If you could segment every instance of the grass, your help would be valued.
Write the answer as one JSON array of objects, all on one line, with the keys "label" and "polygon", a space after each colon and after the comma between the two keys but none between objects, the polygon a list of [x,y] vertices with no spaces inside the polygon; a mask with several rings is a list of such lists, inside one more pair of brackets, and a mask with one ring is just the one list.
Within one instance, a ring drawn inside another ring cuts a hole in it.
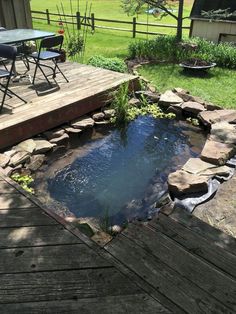
[{"label": "grass", "polygon": [[193,95],[199,96],[205,100],[226,108],[231,108],[236,109],[236,71],[215,67],[217,68],[212,69],[204,75],[200,75],[196,76],[183,71],[178,65],[172,64],[161,64],[157,65],[146,65],[139,69],[139,73],[143,76],[148,79],[157,87],[158,91],[163,92],[169,89],[173,89],[175,87],[180,87],[189,91]]},{"label": "grass", "polygon": [[[149,79],[157,86],[158,90],[163,91],[177,87],[181,87],[188,90],[194,95],[199,96],[206,100],[227,108],[236,108],[236,71],[218,68],[212,69],[207,77],[195,77],[184,75],[178,65],[165,65],[153,65],[140,68],[140,74]],[[141,39],[148,37],[144,35],[137,35],[137,39],[133,39],[131,33],[116,31],[96,29],[95,34],[88,33],[87,41],[84,59],[82,62],[86,63],[89,58],[94,55],[102,55],[106,57],[118,57],[124,59],[128,56],[128,47],[131,42],[139,41]],[[96,17],[103,18],[126,20],[130,20],[133,18],[126,15],[121,8],[121,0],[116,0],[112,1],[112,6],[110,0],[94,0],[88,3],[92,3],[92,11]],[[57,12],[56,4],[60,6],[61,1],[55,0],[51,0],[46,3],[40,0],[31,0],[31,6],[32,10],[44,10],[48,9],[52,12]],[[159,23],[174,24],[175,20],[171,17],[167,17],[161,21],[157,21],[153,16],[143,13],[138,16],[138,21],[146,22],[146,21]],[[34,28],[58,32],[58,25],[48,25],[44,22],[40,21],[34,21]],[[191,8],[191,1],[186,1],[184,12],[185,16],[189,15]],[[66,13],[70,13],[69,0],[63,1]],[[81,15],[85,10],[86,1],[80,1],[80,9]],[[161,28],[155,31],[167,31],[172,35],[175,30]],[[77,0],[72,0],[73,4],[73,10],[77,12]],[[189,25],[189,20],[185,19],[183,25]],[[149,39],[153,38],[150,34]],[[125,27],[123,24],[119,27]],[[117,27],[119,25],[112,25]]]}]

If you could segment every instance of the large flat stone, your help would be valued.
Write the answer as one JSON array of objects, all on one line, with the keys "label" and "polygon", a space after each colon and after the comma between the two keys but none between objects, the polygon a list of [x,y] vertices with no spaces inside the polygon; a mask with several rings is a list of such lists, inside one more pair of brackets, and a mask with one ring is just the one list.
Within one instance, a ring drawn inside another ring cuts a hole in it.
[{"label": "large flat stone", "polygon": [[85,116],[82,117],[71,122],[71,126],[74,128],[85,129],[93,127],[95,122],[94,121],[92,118]]},{"label": "large flat stone", "polygon": [[41,154],[46,152],[52,149],[55,145],[56,144],[53,144],[45,140],[40,139],[36,139],[34,140],[36,145],[34,152],[36,154]]},{"label": "large flat stone", "polygon": [[181,169],[187,172],[194,174],[198,174],[208,170],[209,169],[217,167],[214,164],[210,163],[204,161],[199,158],[190,158]]},{"label": "large flat stone", "polygon": [[168,177],[168,187],[170,192],[175,196],[179,196],[187,194],[198,193],[202,192],[203,193],[207,192],[208,190],[208,178],[203,176],[200,176],[195,174],[191,174],[182,170],[178,170],[178,171],[171,173]]},{"label": "large flat stone", "polygon": [[65,130],[63,129],[55,129],[53,130],[44,132],[44,134],[48,140],[50,140],[61,137],[65,132]]},{"label": "large flat stone", "polygon": [[182,105],[182,109],[187,112],[192,114],[197,115],[201,112],[206,110],[204,106],[201,104],[197,102],[189,101],[188,102],[184,102]]},{"label": "large flat stone", "polygon": [[203,124],[207,126],[210,126],[215,123],[218,122],[224,121],[229,122],[233,122],[236,118],[236,110],[226,109],[222,110],[204,111],[200,113],[199,113],[198,117],[199,117]]},{"label": "large flat stone", "polygon": [[234,146],[235,145],[222,143],[211,140],[207,140],[201,154],[201,159],[207,162],[212,163],[218,165],[224,165],[228,159],[229,159],[234,155],[236,151],[236,147]]},{"label": "large flat stone", "polygon": [[170,90],[168,90],[160,96],[159,104],[163,106],[167,106],[167,107],[174,104],[181,104],[183,101],[183,99],[181,98],[175,93]]},{"label": "large flat stone", "polygon": [[36,145],[33,139],[30,139],[26,140],[20,143],[13,148],[17,151],[23,151],[31,153],[33,153],[36,147]]},{"label": "large flat stone", "polygon": [[201,172],[200,175],[211,177],[215,176],[219,176],[228,177],[232,172],[232,168],[229,167],[225,165],[224,166],[214,167],[215,168],[206,169],[206,170]]},{"label": "large flat stone", "polygon": [[235,144],[236,144],[236,126],[235,124],[231,124],[227,122],[223,121],[224,122],[218,122],[212,125],[211,131],[211,135],[212,135],[215,141],[219,141],[224,143]]},{"label": "large flat stone", "polygon": [[18,152],[12,156],[10,160],[9,165],[15,167],[19,165],[24,163],[29,160],[30,156],[31,155],[27,152],[22,151]]}]

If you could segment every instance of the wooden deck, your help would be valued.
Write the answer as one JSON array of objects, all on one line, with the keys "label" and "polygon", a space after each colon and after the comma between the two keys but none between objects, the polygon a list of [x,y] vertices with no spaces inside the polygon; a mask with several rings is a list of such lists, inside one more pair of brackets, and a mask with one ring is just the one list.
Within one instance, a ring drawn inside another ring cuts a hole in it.
[{"label": "wooden deck", "polygon": [[[129,82],[135,89],[139,81],[136,76],[120,73],[77,63],[66,62],[60,64],[60,67],[70,82],[66,83],[62,76],[58,74],[55,81],[59,84],[54,84],[53,88],[49,88],[39,71],[37,77],[35,86],[31,85],[29,80],[24,79],[17,83],[12,83],[10,88],[27,101],[27,105],[15,97],[7,99],[0,117],[0,149],[9,146],[39,133],[67,122],[104,106],[108,98],[110,98],[109,92],[124,82]],[[25,70],[20,60],[17,64],[17,69],[20,73]],[[34,67],[28,74],[32,75]]]},{"label": "wooden deck", "polygon": [[106,314],[185,313],[236,313],[236,240],[183,211],[176,211],[169,216],[162,213],[153,221],[143,224],[132,224],[102,249],[62,219],[42,206],[35,197],[30,197],[8,178],[0,175],[0,313],[77,313]]},{"label": "wooden deck", "polygon": [[124,313],[168,313],[172,313],[125,276],[108,258],[102,257],[97,246],[81,235],[77,229],[73,229],[57,216],[44,211],[34,202],[15,189],[14,183],[10,184],[0,177],[0,310],[0,314],[19,313],[95,313],[99,314]]}]

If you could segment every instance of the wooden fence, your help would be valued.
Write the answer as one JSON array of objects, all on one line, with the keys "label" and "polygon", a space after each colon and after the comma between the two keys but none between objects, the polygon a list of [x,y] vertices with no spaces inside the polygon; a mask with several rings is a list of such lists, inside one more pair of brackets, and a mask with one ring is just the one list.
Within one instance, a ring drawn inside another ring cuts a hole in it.
[{"label": "wooden fence", "polygon": [[[128,32],[132,33],[132,37],[135,38],[136,34],[157,35],[164,35],[164,32],[153,32],[148,30],[149,27],[160,28],[166,28],[177,29],[177,25],[151,23],[137,22],[136,17],[135,17],[130,21],[115,20],[99,18],[95,18],[94,12],[89,16],[84,16],[80,14],[81,13],[77,11],[75,15],[67,14],[51,13],[47,8],[46,11],[34,11],[36,10],[31,11],[33,20],[39,20],[46,21],[48,25],[54,24],[58,24],[60,21],[66,24],[71,25],[79,30],[81,26],[85,26],[90,27],[93,32],[95,29],[99,29],[114,30]],[[102,22],[112,24],[121,24],[127,26],[127,27],[118,27],[99,25],[98,22]],[[146,27],[146,31],[138,29],[138,26]],[[190,27],[186,26],[183,26],[183,29],[190,30]]]}]

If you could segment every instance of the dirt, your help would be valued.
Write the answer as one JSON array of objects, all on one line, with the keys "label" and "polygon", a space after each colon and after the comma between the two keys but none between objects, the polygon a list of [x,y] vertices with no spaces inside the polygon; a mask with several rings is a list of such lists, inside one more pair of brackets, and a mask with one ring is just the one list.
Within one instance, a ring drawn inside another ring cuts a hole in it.
[{"label": "dirt", "polygon": [[213,199],[206,203],[199,206],[194,210],[193,214],[202,220],[211,225],[236,238],[236,174],[228,181],[223,183],[220,187]]},{"label": "dirt", "polygon": [[190,58],[192,59],[189,59],[185,61],[184,61],[181,63],[187,66],[192,66],[194,67],[199,66],[197,67],[202,66],[209,66],[210,64],[209,62],[202,60],[194,58]]}]

